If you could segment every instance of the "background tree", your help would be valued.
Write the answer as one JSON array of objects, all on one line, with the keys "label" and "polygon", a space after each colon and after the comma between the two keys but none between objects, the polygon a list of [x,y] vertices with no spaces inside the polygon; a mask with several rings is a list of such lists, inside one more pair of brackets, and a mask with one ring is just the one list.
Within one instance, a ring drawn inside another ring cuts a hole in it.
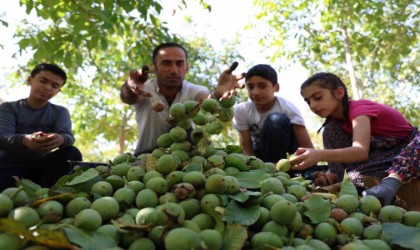
[{"label": "background tree", "polygon": [[[273,49],[272,59],[279,58],[285,58],[300,63],[312,73],[319,71],[331,71],[341,76],[345,81],[350,83],[349,91],[354,99],[367,98],[376,100],[398,108],[416,127],[420,124],[418,95],[420,87],[420,36],[420,20],[418,16],[420,9],[420,2],[411,0],[391,1],[371,1],[349,0],[322,1],[310,0],[255,0],[254,2],[261,10],[257,17],[260,21],[257,25],[266,24],[267,30],[260,39],[261,44]],[[412,93],[407,95],[401,95],[401,93]],[[295,46],[286,46],[291,44]]]},{"label": "background tree", "polygon": [[[165,41],[179,41],[188,48],[190,69],[187,79],[212,87],[219,73],[234,60],[240,60],[240,65],[248,68],[269,56],[280,74],[288,63],[301,64],[312,73],[319,71],[329,71],[339,74],[347,83],[352,83],[348,88],[354,98],[366,97],[380,101],[396,107],[406,115],[412,124],[420,126],[417,108],[419,102],[416,98],[419,92],[419,19],[416,15],[419,11],[419,1],[360,1],[268,0],[253,0],[255,7],[253,11],[262,10],[255,19],[248,17],[250,24],[248,29],[241,30],[236,39],[226,39],[224,34],[219,38],[223,45],[218,49],[207,35],[207,27],[197,26],[198,19],[193,14],[186,22],[190,32],[182,37],[173,33],[160,17],[163,10],[162,1],[102,0],[75,1],[21,0],[20,4],[26,8],[28,19],[21,22],[14,36],[19,40],[20,49],[14,58],[27,54],[35,55],[30,62],[24,61],[14,76],[13,82],[23,82],[30,68],[40,61],[47,61],[59,63],[69,72],[69,83],[57,99],[71,109],[77,143],[84,153],[85,159],[103,161],[119,152],[132,151],[138,138],[132,108],[122,103],[119,98],[119,89],[129,70],[151,63],[151,51],[155,45]],[[214,138],[220,146],[238,142],[236,133],[229,127],[225,134]],[[190,1],[178,1],[179,5],[172,11],[186,10],[198,3],[204,10],[211,11],[211,6],[202,0]],[[308,111],[303,113],[307,121],[321,124],[320,119]],[[291,83],[286,79],[281,82],[282,94],[287,93],[285,97],[295,101],[283,88]],[[239,96],[241,101],[247,98],[247,92],[242,90]],[[0,25],[8,25],[0,12]],[[255,38],[260,39],[260,46],[254,43]],[[39,19],[29,18],[29,14],[34,15]],[[318,141],[314,132],[312,139]]]},{"label": "background tree", "polygon": [[[42,61],[54,62],[63,65],[69,74],[69,83],[63,92],[66,101],[70,107],[78,147],[85,153],[85,159],[103,161],[106,155],[115,155],[117,141],[118,152],[133,151],[137,138],[137,129],[133,116],[133,109],[120,101],[119,90],[130,69],[139,68],[144,64],[150,65],[152,51],[155,46],[164,41],[177,41],[186,46],[189,54],[190,69],[187,80],[211,87],[217,81],[216,77],[224,69],[219,69],[220,65],[229,65],[238,56],[232,48],[217,54],[205,39],[191,37],[187,40],[183,40],[169,31],[165,24],[160,21],[158,17],[163,8],[158,1],[136,1],[132,0],[118,1],[109,0],[71,1],[42,1],[22,0],[21,4],[26,6],[27,15],[34,11],[42,21],[40,26],[26,20],[21,24],[16,34],[19,39],[20,53],[30,50],[34,51],[33,60],[29,63],[32,66]],[[21,71],[15,75],[27,76],[21,72],[29,66],[22,65]],[[198,1],[206,8],[211,8],[202,1]],[[185,2],[178,7],[186,7]]]}]

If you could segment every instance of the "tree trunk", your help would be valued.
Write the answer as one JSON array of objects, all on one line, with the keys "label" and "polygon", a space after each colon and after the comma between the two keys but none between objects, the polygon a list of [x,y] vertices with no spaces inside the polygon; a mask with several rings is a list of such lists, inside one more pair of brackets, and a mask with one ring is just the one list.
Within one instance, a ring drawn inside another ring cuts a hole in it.
[{"label": "tree trunk", "polygon": [[118,139],[119,143],[119,151],[118,149],[119,154],[120,154],[124,153],[125,149],[125,145],[126,133],[125,126],[123,125],[121,126],[120,127]]},{"label": "tree trunk", "polygon": [[129,117],[131,117],[131,115],[128,115],[126,112],[123,116],[123,118],[120,125],[118,138],[119,146],[119,152],[120,154],[125,152],[125,145],[127,130]]},{"label": "tree trunk", "polygon": [[132,129],[128,124],[128,122],[131,118],[134,113],[132,110],[126,110],[121,121],[118,138],[119,148],[119,152],[120,154],[125,152],[126,144],[126,137],[129,130]]},{"label": "tree trunk", "polygon": [[351,48],[349,36],[348,34],[346,25],[344,25],[342,32],[344,39],[344,43],[346,58],[347,67],[349,74],[350,81],[354,100],[358,100],[362,98],[362,94],[359,89],[358,86],[357,80],[353,63],[351,52]]}]

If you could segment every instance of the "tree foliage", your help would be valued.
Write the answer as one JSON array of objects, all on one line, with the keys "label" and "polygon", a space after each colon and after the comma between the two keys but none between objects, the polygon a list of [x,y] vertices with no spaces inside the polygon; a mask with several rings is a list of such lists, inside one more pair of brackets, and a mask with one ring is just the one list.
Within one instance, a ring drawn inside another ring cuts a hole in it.
[{"label": "tree foliage", "polygon": [[[4,13],[0,13],[0,25],[3,26],[8,27],[8,22],[7,22],[2,19],[4,15]],[[0,48],[3,49],[4,47],[4,45],[1,41],[0,43]]]},{"label": "tree foliage", "polygon": [[[25,7],[28,15],[35,13],[39,20],[27,19],[22,22],[15,33],[20,49],[16,55],[33,52],[33,58],[28,65],[22,65],[15,77],[26,77],[30,68],[42,61],[57,63],[67,70],[69,79],[60,96],[71,112],[78,146],[84,153],[86,160],[106,161],[105,157],[124,151],[132,151],[137,140],[137,132],[132,108],[119,100],[119,89],[129,70],[151,64],[151,51],[159,42],[174,41],[182,43],[189,52],[189,69],[188,80],[212,88],[220,72],[234,60],[242,60],[236,49],[243,41],[237,40],[225,45],[225,49],[221,51],[214,49],[206,37],[193,36],[186,38],[173,34],[159,16],[163,9],[163,1],[155,0],[136,1],[132,0],[117,1],[113,0],[20,0],[20,4]],[[254,0],[254,5],[262,11],[257,17],[260,21],[251,20],[251,26],[256,25],[261,32],[257,32],[253,38],[261,34],[260,42],[271,54],[272,60],[283,58],[302,64],[312,73],[319,71],[331,71],[341,76],[345,82],[350,82],[349,92],[354,98],[367,98],[376,100],[398,108],[415,125],[420,126],[420,119],[417,109],[419,102],[416,98],[420,87],[420,52],[419,33],[420,21],[417,15],[420,9],[418,1],[403,0],[397,1],[323,0]],[[237,134],[227,130],[229,136],[217,138],[222,146],[237,142]],[[195,0],[204,8],[211,11],[211,6],[204,0]],[[180,9],[187,8],[191,1],[178,1]],[[1,25],[8,25],[2,20],[0,15]],[[194,20],[190,20],[193,29]]]},{"label": "tree foliage", "polygon": [[[133,109],[119,100],[119,88],[128,76],[128,70],[151,64],[151,56],[153,48],[162,42],[175,41],[184,45],[189,52],[190,70],[188,80],[210,87],[221,70],[219,65],[233,60],[234,50],[224,54],[216,54],[205,39],[195,38],[184,40],[168,31],[167,24],[158,19],[162,8],[159,1],[142,1],[126,0],[122,1],[106,0],[70,1],[30,0],[22,0],[21,5],[25,6],[27,14],[35,11],[40,20],[39,25],[25,20],[20,26],[16,34],[19,39],[20,53],[33,50],[34,54],[31,66],[43,61],[53,62],[63,66],[69,73],[69,81],[61,94],[65,96],[71,110],[77,144],[83,152],[89,152],[85,158],[89,160],[105,160],[104,155],[115,155],[117,150],[121,152],[132,151],[137,140],[137,128],[133,116]],[[210,9],[209,5],[200,0],[203,7]],[[184,8],[186,4],[182,2],[179,7]],[[27,68],[27,64],[21,67]]]},{"label": "tree foliage", "polygon": [[[272,56],[273,60],[279,57],[286,58],[300,63],[312,73],[319,71],[328,71],[333,72],[340,76],[351,85],[350,91],[354,99],[365,98],[373,99],[395,107],[405,114],[414,125],[420,125],[418,109],[419,103],[415,96],[419,94],[420,82],[420,20],[417,15],[420,11],[420,2],[411,0],[390,1],[332,0],[319,1],[311,0],[255,0],[254,2],[261,10],[257,17],[261,23],[267,23],[267,31],[260,41],[263,45],[276,49]],[[411,93],[411,95],[401,95],[401,93]]]}]

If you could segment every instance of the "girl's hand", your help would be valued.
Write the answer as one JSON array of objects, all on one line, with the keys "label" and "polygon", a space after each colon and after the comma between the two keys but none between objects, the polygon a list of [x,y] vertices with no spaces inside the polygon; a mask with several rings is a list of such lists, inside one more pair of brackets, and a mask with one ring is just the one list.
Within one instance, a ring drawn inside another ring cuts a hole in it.
[{"label": "girl's hand", "polygon": [[144,65],[141,72],[140,72],[136,70],[131,70],[129,73],[129,77],[127,81],[127,84],[131,91],[136,94],[140,96],[147,97],[152,97],[152,94],[148,92],[144,91],[144,85],[148,78],[149,69],[148,66]]},{"label": "girl's hand", "polygon": [[294,154],[289,160],[292,166],[291,170],[303,170],[315,165],[319,162],[318,158],[319,150],[317,150],[310,148],[298,148]]},{"label": "girl's hand", "polygon": [[314,183],[316,186],[320,186],[322,187],[331,185],[338,182],[338,178],[336,174],[327,172],[319,171],[317,171],[312,174],[314,178]]},{"label": "girl's hand", "polygon": [[214,96],[219,99],[223,99],[227,98],[231,95],[236,95],[236,88],[242,88],[246,85],[238,83],[238,81],[246,77],[246,73],[242,73],[239,75],[232,75],[233,71],[237,68],[239,62],[235,62],[231,64],[229,68],[224,71],[223,71],[218,80],[218,84],[214,92]]}]

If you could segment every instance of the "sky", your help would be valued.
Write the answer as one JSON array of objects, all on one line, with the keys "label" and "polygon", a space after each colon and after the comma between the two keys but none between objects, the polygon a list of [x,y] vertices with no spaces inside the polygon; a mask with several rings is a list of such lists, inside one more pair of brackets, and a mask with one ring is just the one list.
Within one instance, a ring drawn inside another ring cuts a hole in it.
[{"label": "sky", "polygon": [[0,63],[0,98],[4,101],[11,101],[22,98],[27,96],[29,92],[29,88],[22,83],[21,88],[11,89],[10,87],[11,83],[7,79],[8,75],[13,73],[18,63],[24,63],[28,61],[30,55],[25,55],[21,56],[16,59],[12,58],[12,55],[17,52],[19,48],[16,41],[13,37],[16,25],[25,17],[27,16],[24,9],[19,6],[19,1],[2,1],[0,8],[0,18],[8,23],[8,27],[0,26],[0,31],[1,37],[0,42],[4,47],[0,49],[1,58]]},{"label": "sky", "polygon": [[[165,0],[163,5],[163,10],[161,14],[161,19],[167,23],[171,31],[184,37],[187,37],[200,34],[209,38],[214,47],[222,49],[224,44],[235,39],[238,32],[242,37],[243,45],[236,47],[240,53],[245,59],[245,63],[240,64],[234,73],[246,72],[247,68],[251,65],[262,63],[270,64],[275,68],[287,62],[282,62],[270,63],[266,57],[269,51],[259,51],[259,47],[257,39],[256,32],[265,32],[259,26],[257,31],[253,30],[246,30],[242,27],[251,20],[254,20],[253,16],[258,11],[252,4],[252,0],[216,0],[210,1],[213,10],[209,13],[193,1],[188,2],[188,9],[181,9],[177,7],[181,0]],[[6,77],[14,71],[18,63],[23,64],[29,60],[30,55],[21,55],[16,59],[12,58],[12,54],[18,51],[17,41],[12,37],[16,26],[22,19],[27,17],[24,8],[20,7],[18,1],[3,1],[0,7],[0,18],[8,22],[10,26],[6,28],[0,25],[1,42],[4,46],[0,51],[2,59],[0,62],[0,98],[4,101],[11,101],[26,97],[29,93],[29,89],[23,82],[19,88],[10,88],[11,84]],[[308,127],[319,127],[319,124],[311,124],[314,120],[312,115],[299,93],[300,84],[309,76],[307,71],[299,65],[292,65],[278,73],[278,77],[280,85],[280,90],[279,95],[287,99],[296,105],[304,115]],[[194,20],[195,28],[192,28],[183,21],[186,17],[190,17]],[[225,69],[229,65],[221,65],[221,70]]]}]

